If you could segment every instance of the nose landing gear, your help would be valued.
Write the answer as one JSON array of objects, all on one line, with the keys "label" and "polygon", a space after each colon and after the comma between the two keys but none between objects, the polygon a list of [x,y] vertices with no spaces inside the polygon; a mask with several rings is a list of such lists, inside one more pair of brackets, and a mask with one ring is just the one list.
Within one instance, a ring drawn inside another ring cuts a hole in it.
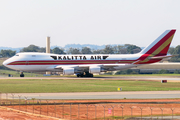
[{"label": "nose landing gear", "polygon": [[24,75],[22,71],[20,74],[20,77],[24,77]]}]

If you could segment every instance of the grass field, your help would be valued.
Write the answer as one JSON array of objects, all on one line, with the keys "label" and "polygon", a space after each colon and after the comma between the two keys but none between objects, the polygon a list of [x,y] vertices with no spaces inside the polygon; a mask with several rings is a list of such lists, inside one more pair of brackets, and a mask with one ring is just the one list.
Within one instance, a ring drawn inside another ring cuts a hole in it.
[{"label": "grass field", "polygon": [[7,59],[9,58],[0,58],[0,64],[1,66],[3,62]]},{"label": "grass field", "polygon": [[[121,87],[123,91],[163,91],[176,90],[180,90],[180,83],[167,83],[163,84],[159,82],[149,81],[138,81],[108,80],[100,80],[97,78],[97,80],[64,80],[59,76],[53,76],[55,77],[59,77],[59,80],[31,80],[32,79],[27,80],[23,79],[19,80],[14,80],[0,79],[0,92],[7,93],[42,93],[63,92],[110,92],[117,91],[117,87]],[[15,71],[9,70],[4,70],[0,69],[0,75],[7,76],[10,74],[14,76],[15,77],[19,77],[19,73]],[[180,74],[135,74],[131,75],[127,75],[130,76],[176,76],[180,76]],[[43,76],[42,74],[30,73],[24,72],[26,78],[27,77]],[[95,75],[95,77],[102,77],[123,76],[128,76],[126,75]],[[2,65],[2,62],[6,59],[0,59],[0,65]],[[71,76],[64,76],[67,77],[73,77]]]},{"label": "grass field", "polygon": [[[180,74],[127,74],[129,75],[125,74],[123,75],[93,75],[96,77],[107,77],[118,76],[116,77],[121,76],[148,76],[146,77],[151,76],[180,76]],[[0,75],[3,76],[8,76],[8,74],[10,74],[14,76],[15,77],[19,77],[20,75],[20,73],[16,71],[10,70],[2,70],[2,68],[0,71]],[[27,77],[34,77],[38,76],[39,77],[43,77],[43,74],[33,73],[27,72],[23,72],[26,78]],[[75,75],[66,75],[64,76],[54,75],[50,77],[75,77]]]},{"label": "grass field", "polygon": [[176,90],[180,90],[180,83],[164,83],[152,81],[132,81],[114,80],[72,80],[65,80],[61,79],[57,80],[43,80],[45,79],[39,80],[38,79],[32,80],[31,79],[27,80],[23,79],[19,80],[14,80],[16,79],[11,80],[5,79],[1,79],[0,82],[0,92],[7,93],[44,93],[63,92],[108,92],[117,91],[117,87],[121,87],[123,91],[163,91]]},{"label": "grass field", "polygon": [[[14,77],[19,77],[20,76],[20,72],[11,70],[0,70],[0,75],[4,76],[8,76],[8,74],[14,75],[12,76]],[[36,76],[42,77],[43,75],[44,74],[32,73],[28,72],[24,72],[22,73],[26,76],[24,77],[38,77]]]}]

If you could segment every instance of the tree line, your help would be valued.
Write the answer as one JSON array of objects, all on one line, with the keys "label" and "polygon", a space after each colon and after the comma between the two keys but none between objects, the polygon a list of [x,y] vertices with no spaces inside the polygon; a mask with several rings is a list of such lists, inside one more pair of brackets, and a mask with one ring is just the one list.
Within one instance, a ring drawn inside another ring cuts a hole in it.
[{"label": "tree line", "polygon": [[176,56],[171,58],[170,61],[173,62],[180,62],[180,45],[179,45],[175,47],[170,47],[168,53],[172,55],[176,55]]},{"label": "tree line", "polygon": [[[133,54],[137,53],[141,51],[141,48],[135,45],[127,44],[123,45],[118,45],[116,46],[106,45],[105,48],[101,49],[97,49],[97,50],[89,48],[89,47],[76,48],[72,48],[72,47],[66,50],[62,48],[56,47],[50,50],[52,52],[50,53],[59,54]],[[179,45],[175,47],[170,47],[168,54],[175,55],[177,56],[171,58],[170,61],[173,62],[180,62],[180,54],[179,56],[180,50],[180,45]],[[41,47],[34,45],[29,45],[28,47],[24,47],[20,52],[40,52],[44,53],[46,52],[46,48],[45,47]],[[15,55],[16,53],[16,51],[10,50],[1,50],[0,53],[0,57],[11,57]]]},{"label": "tree line", "polygon": [[[59,54],[132,54],[137,53],[141,51],[141,48],[135,45],[127,44],[123,45],[118,45],[116,46],[106,45],[104,49],[101,49],[95,50],[88,47],[78,48],[72,48],[72,47],[66,50],[62,48],[56,47],[50,50],[52,52],[50,53]],[[46,48],[45,47],[41,47],[34,45],[30,45],[27,47],[25,47],[19,51],[22,52],[40,52],[44,53],[46,52]],[[0,52],[0,56],[5,57],[10,57],[16,54],[16,51],[8,50],[1,50]]]},{"label": "tree line", "polygon": [[[50,53],[59,54],[132,54],[137,53],[141,51],[141,48],[135,45],[127,44],[123,45],[118,45],[116,46],[106,45],[104,49],[101,49],[95,50],[88,47],[78,48],[72,48],[72,47],[66,50],[65,50],[62,48],[56,47],[50,50],[52,52]],[[46,51],[45,47],[40,47],[33,45],[29,45],[31,46],[25,47],[20,51],[23,52],[46,52]]]}]

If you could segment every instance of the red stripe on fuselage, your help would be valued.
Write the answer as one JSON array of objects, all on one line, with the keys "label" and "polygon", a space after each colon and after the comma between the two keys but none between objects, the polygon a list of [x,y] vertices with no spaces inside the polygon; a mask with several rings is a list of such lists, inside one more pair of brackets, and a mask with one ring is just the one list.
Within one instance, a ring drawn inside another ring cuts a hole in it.
[{"label": "red stripe on fuselage", "polygon": [[[10,65],[74,65],[81,64],[79,65],[86,64],[116,64],[120,61],[118,60],[56,60],[48,61],[44,60],[46,61],[17,61],[7,64]],[[136,60],[124,60],[119,63],[121,64],[130,64]]]},{"label": "red stripe on fuselage", "polygon": [[[123,61],[117,60],[53,60],[47,61],[48,60],[41,61],[43,60],[39,61],[17,61],[7,64],[10,65],[78,65],[93,64],[131,64],[136,61],[137,61],[137,59],[135,60],[121,60]],[[160,61],[161,60],[149,60],[149,61],[142,63],[138,63],[141,64],[145,64],[152,63]],[[145,54],[144,57],[146,57],[149,55]]]}]

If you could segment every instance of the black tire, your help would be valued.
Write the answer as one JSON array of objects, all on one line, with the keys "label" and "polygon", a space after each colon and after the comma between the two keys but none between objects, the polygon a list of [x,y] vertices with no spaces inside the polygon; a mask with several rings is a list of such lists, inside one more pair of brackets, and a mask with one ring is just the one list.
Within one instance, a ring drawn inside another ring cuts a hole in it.
[{"label": "black tire", "polygon": [[24,77],[24,74],[20,74],[20,77]]},{"label": "black tire", "polygon": [[93,77],[93,74],[90,74],[90,77]]},{"label": "black tire", "polygon": [[93,74],[88,72],[87,71],[84,77],[93,77]]}]

